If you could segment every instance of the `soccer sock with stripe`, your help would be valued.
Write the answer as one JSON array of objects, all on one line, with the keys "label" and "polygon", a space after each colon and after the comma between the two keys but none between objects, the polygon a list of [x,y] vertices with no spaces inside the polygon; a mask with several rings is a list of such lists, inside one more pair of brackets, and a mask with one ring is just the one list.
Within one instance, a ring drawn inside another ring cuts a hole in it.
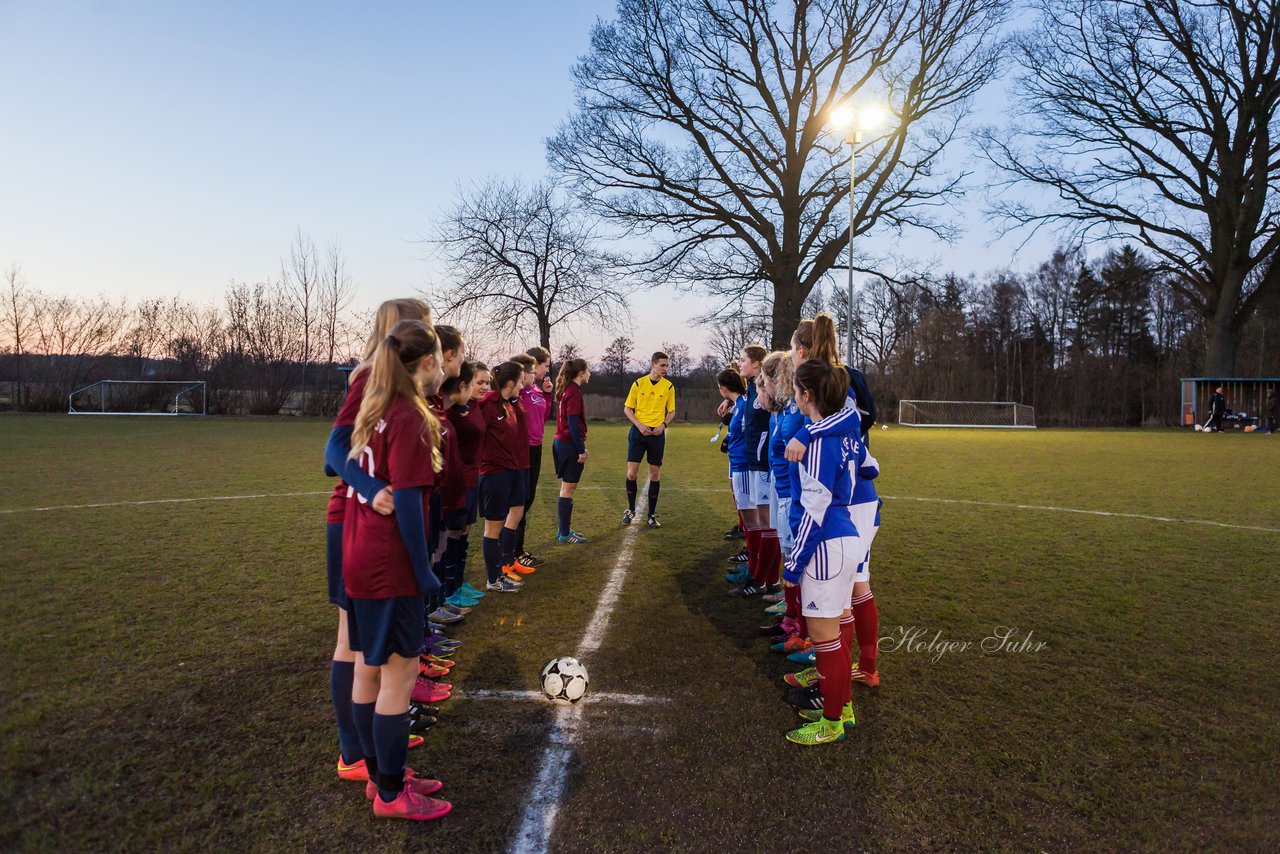
[{"label": "soccer sock with stripe", "polygon": [[557,504],[557,509],[559,525],[559,534],[562,536],[568,536],[571,531],[571,523],[573,508],[573,498],[559,497]]},{"label": "soccer sock with stripe", "polygon": [[516,550],[517,533],[515,529],[508,528],[504,526],[501,530],[499,539],[501,546],[501,567],[504,568],[511,566],[514,562],[516,557]]},{"label": "soccer sock with stripe", "polygon": [[629,509],[634,514],[638,487],[636,480],[626,478],[626,491]]},{"label": "soccer sock with stripe", "polygon": [[876,672],[876,662],[878,654],[878,609],[873,594],[869,592],[860,597],[855,597],[851,603],[851,608],[855,623],[855,632],[859,649],[859,669],[868,674]]},{"label": "soccer sock with stripe", "polygon": [[820,685],[823,698],[823,716],[829,720],[836,721],[840,719],[843,706],[846,701],[844,691],[849,689],[851,667],[848,656],[843,654],[840,639],[838,638],[814,644],[816,666],[821,679]]},{"label": "soccer sock with stripe", "polygon": [[648,486],[648,515],[651,516],[655,515],[656,509],[658,502],[660,485],[660,481],[651,481]]},{"label": "soccer sock with stripe", "polygon": [[370,779],[376,780],[378,766],[376,756],[376,744],[373,731],[373,723],[375,704],[374,702],[360,704],[352,702],[351,706],[352,716],[360,742]]},{"label": "soccer sock with stripe", "polygon": [[493,583],[498,581],[502,568],[502,546],[499,538],[486,537],[482,538],[482,550],[488,582]]},{"label": "soccer sock with stripe", "polygon": [[365,757],[352,712],[352,690],[354,675],[354,662],[332,660],[331,665],[331,692],[338,732],[341,756],[344,764],[350,765]]},{"label": "soccer sock with stripe", "polygon": [[376,713],[372,714],[372,728],[378,759],[378,773],[375,781],[378,788],[378,795],[385,803],[394,800],[403,790],[410,729],[410,718],[407,711],[399,714],[385,715]]}]

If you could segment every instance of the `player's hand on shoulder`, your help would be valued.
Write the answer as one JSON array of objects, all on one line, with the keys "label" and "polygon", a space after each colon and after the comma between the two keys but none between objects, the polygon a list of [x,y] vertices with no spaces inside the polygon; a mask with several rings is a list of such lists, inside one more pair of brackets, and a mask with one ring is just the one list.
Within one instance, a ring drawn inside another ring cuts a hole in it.
[{"label": "player's hand on shoulder", "polygon": [[790,462],[799,462],[803,459],[806,450],[806,446],[797,440],[793,438],[788,443],[785,449],[785,458]]},{"label": "player's hand on shoulder", "polygon": [[389,486],[381,490],[374,498],[371,506],[374,511],[382,515],[393,515],[395,507],[392,488]]}]

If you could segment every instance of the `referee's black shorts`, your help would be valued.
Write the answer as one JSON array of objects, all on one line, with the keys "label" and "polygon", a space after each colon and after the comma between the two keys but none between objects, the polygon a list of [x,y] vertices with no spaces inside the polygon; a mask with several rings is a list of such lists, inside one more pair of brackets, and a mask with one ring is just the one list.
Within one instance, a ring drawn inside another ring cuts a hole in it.
[{"label": "referee's black shorts", "polygon": [[662,466],[666,435],[665,431],[658,435],[642,435],[639,430],[633,425],[629,431],[628,440],[627,462],[632,463],[640,463],[647,457],[649,466]]}]

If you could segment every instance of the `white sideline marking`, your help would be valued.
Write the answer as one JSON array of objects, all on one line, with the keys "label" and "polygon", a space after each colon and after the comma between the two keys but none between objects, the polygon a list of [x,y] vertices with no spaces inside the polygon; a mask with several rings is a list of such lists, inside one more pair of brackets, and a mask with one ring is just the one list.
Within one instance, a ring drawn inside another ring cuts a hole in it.
[{"label": "white sideline marking", "polygon": [[[1197,525],[1270,533],[1280,533],[1280,528],[1196,519],[1179,518],[1145,514],[1072,508],[1046,505],[998,502],[933,497],[901,496],[881,494],[881,499],[947,504],[1074,514],[1121,518],[1170,523]],[[667,486],[665,492],[727,492],[727,489],[700,487]],[[578,488],[617,491],[613,487],[592,486]]]},{"label": "white sideline marking", "polygon": [[110,502],[7,509],[0,510],[0,515],[71,510],[154,505],[205,502],[214,502],[309,496],[329,495],[333,490],[297,492],[178,498]]},{"label": "white sideline marking", "polygon": [[[501,690],[480,689],[474,690],[459,690],[454,694],[465,699],[489,700],[528,701],[553,702],[539,691]],[[593,692],[581,699],[579,705],[589,703],[600,703],[624,705],[644,705],[671,702],[667,698],[636,694],[605,692]]]},{"label": "white sideline marking", "polygon": [[1142,514],[1072,508],[1045,505],[993,502],[973,500],[924,497],[881,495],[882,498],[894,500],[939,503],[997,508],[1027,510],[1134,519],[1170,523],[1189,524],[1272,533],[1280,533],[1280,528],[1220,522],[1211,520],[1189,519]]},{"label": "white sideline marking", "polygon": [[[573,754],[572,746],[583,707],[579,706],[559,706],[556,711],[547,746],[542,756],[530,798],[525,807],[519,828],[510,848],[511,854],[547,854],[567,780],[567,770]],[[575,656],[578,660],[599,649],[625,580],[637,532],[644,523],[637,520],[624,532],[619,553]],[[637,501],[648,482],[648,476],[637,487]]]}]

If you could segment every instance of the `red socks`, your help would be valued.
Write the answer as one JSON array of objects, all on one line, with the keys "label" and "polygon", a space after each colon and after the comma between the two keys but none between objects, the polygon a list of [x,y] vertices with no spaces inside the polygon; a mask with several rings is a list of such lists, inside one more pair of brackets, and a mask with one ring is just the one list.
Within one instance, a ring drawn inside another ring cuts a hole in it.
[{"label": "red socks", "polygon": [[841,618],[839,623],[841,644],[850,656],[851,667],[852,665],[852,650],[855,634],[855,619],[851,613],[849,616]]},{"label": "red socks", "polygon": [[851,699],[851,661],[849,651],[842,645],[840,637],[826,642],[813,644],[817,669],[821,679],[821,687],[823,699],[823,716],[829,720],[839,720],[844,706]]},{"label": "red socks", "polygon": [[859,648],[858,666],[863,673],[871,674],[876,672],[876,663],[878,652],[878,610],[873,594],[869,592],[860,597],[855,597],[851,604],[852,615],[855,621],[854,627]]},{"label": "red socks", "polygon": [[760,582],[760,548],[762,537],[762,531],[758,528],[746,528],[745,533],[745,538],[748,557],[748,570],[753,581]]},{"label": "red socks", "polygon": [[800,594],[800,585],[794,585],[796,586],[784,587],[784,601],[786,605],[786,616],[795,621],[801,617]]},{"label": "red socks", "polygon": [[779,537],[776,529],[762,529],[759,550],[760,572],[759,580],[765,585],[772,585],[777,584],[781,573],[781,563],[782,557]]}]

